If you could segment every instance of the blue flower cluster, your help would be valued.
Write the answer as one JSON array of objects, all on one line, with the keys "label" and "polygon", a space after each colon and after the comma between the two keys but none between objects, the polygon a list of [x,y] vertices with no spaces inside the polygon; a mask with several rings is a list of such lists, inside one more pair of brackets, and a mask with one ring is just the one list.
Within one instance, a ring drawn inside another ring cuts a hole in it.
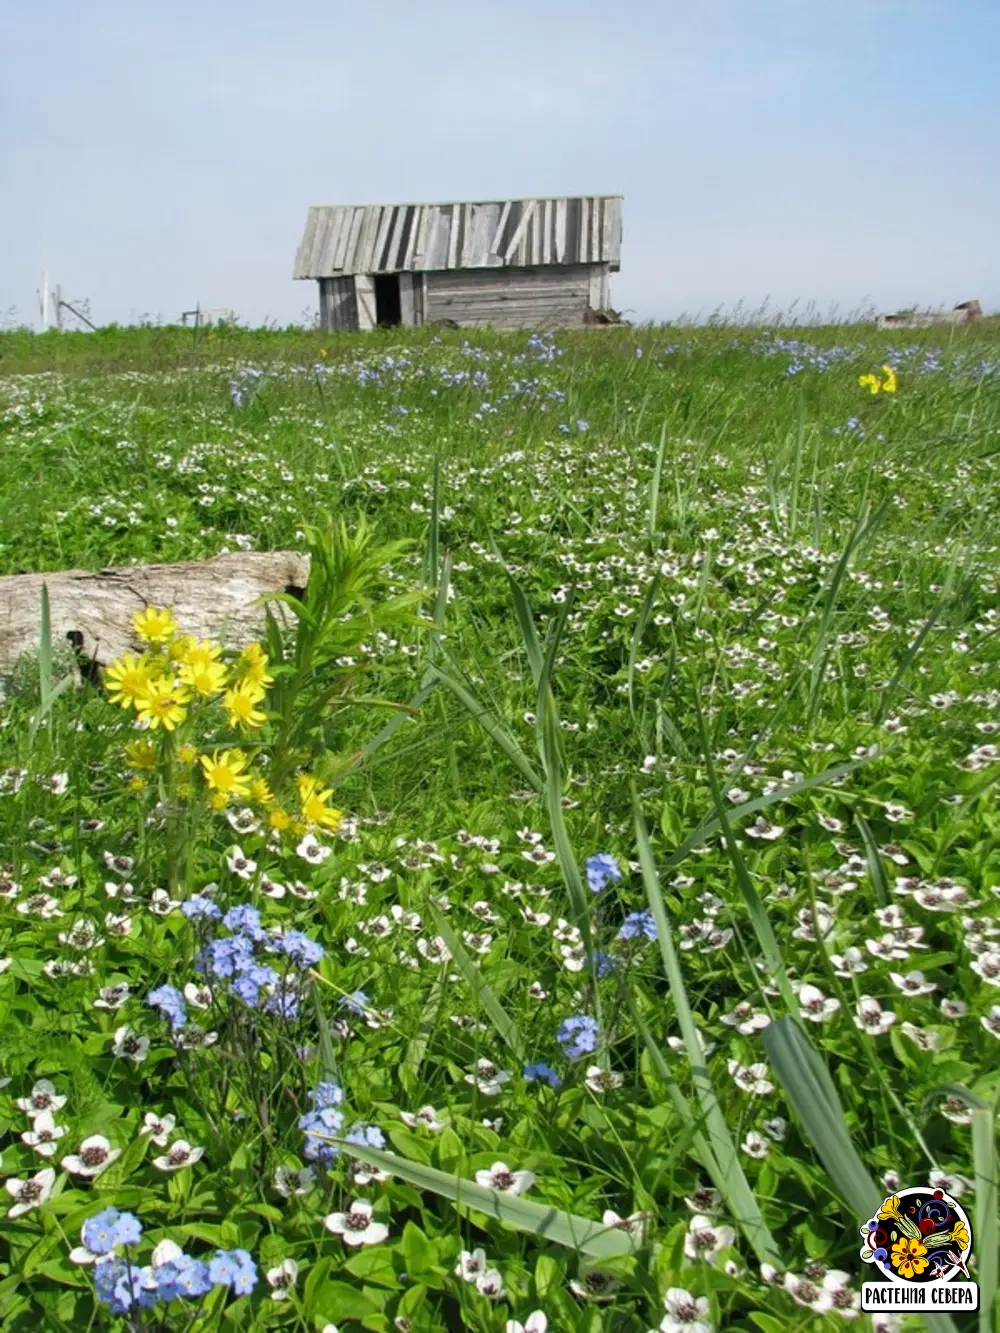
[{"label": "blue flower cluster", "polygon": [[585,866],[588,885],[593,892],[597,893],[601,891],[609,881],[619,882],[621,878],[621,872],[615,859],[610,853],[600,852],[587,858]]},{"label": "blue flower cluster", "polygon": [[586,1054],[592,1053],[596,1048],[598,1043],[599,1029],[596,1019],[589,1015],[570,1016],[562,1022],[557,1032],[557,1039],[562,1046],[566,1056],[571,1059],[577,1059]]},{"label": "blue flower cluster", "polygon": [[651,911],[647,910],[630,913],[625,919],[618,933],[618,940],[626,941],[642,937],[654,941],[658,938],[658,934],[655,920]]},{"label": "blue flower cluster", "polygon": [[[216,980],[228,980],[230,993],[247,1006],[288,1019],[297,1017],[299,1004],[297,978],[281,973],[260,959],[260,954],[282,957],[295,969],[303,971],[319,962],[324,955],[323,947],[298,930],[289,930],[276,934],[263,930],[259,910],[248,904],[237,905],[222,914],[219,908],[207,898],[197,896],[185,902],[183,909],[190,920],[218,920],[231,934],[207,941],[195,956],[195,968]],[[176,1030],[187,1021],[182,995],[174,987],[165,986],[150,994],[149,1002],[161,1010]]]},{"label": "blue flower cluster", "polygon": [[308,1096],[313,1108],[296,1121],[305,1138],[303,1154],[306,1159],[328,1165],[338,1157],[340,1151],[335,1144],[326,1141],[326,1136],[336,1136],[363,1147],[382,1149],[386,1146],[385,1135],[375,1126],[362,1121],[354,1124],[346,1133],[342,1133],[345,1118],[341,1107],[344,1095],[341,1087],[333,1081],[323,1081]]},{"label": "blue flower cluster", "polygon": [[340,1153],[335,1145],[315,1135],[339,1136],[344,1122],[344,1113],[339,1109],[343,1100],[343,1090],[339,1085],[331,1081],[319,1083],[317,1088],[308,1094],[313,1109],[298,1118],[297,1125],[305,1134],[305,1143],[303,1154],[307,1160],[328,1164],[332,1163]]},{"label": "blue flower cluster", "polygon": [[562,1086],[562,1081],[557,1072],[544,1062],[527,1063],[523,1070],[523,1077],[528,1082],[538,1081],[547,1083],[552,1089],[557,1089]]},{"label": "blue flower cluster", "polygon": [[207,1261],[190,1256],[171,1243],[159,1246],[160,1262],[154,1250],[153,1263],[141,1267],[117,1252],[135,1247],[142,1238],[142,1225],[134,1215],[109,1207],[87,1220],[82,1229],[83,1243],[95,1258],[94,1277],[96,1297],[116,1315],[126,1314],[133,1306],[151,1307],[162,1301],[198,1298],[218,1286],[230,1289],[237,1295],[250,1294],[257,1283],[258,1273],[251,1255],[241,1248],[230,1251],[219,1250]]},{"label": "blue flower cluster", "polygon": [[259,389],[263,380],[264,372],[258,368],[250,366],[240,367],[235,373],[235,377],[228,380],[233,405],[238,408],[242,407],[251,400],[254,395]]}]

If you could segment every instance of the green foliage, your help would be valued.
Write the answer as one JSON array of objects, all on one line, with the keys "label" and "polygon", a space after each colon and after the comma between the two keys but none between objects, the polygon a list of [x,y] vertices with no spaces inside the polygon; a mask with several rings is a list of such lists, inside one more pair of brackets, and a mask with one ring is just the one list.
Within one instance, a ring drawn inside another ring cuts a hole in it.
[{"label": "green foliage", "polygon": [[[86,1221],[108,1205],[141,1218],[140,1264],[167,1240],[199,1259],[240,1248],[258,1265],[255,1288],[157,1308],[143,1328],[237,1330],[500,1331],[540,1309],[559,1333],[643,1333],[663,1321],[666,1292],[682,1287],[716,1329],[834,1329],[842,1325],[761,1278],[767,1268],[863,1280],[858,1227],[889,1186],[943,1180],[971,1215],[982,1333],[996,1322],[1000,845],[996,713],[999,662],[996,330],[984,323],[943,348],[919,332],[902,351],[868,330],[616,330],[552,338],[427,330],[356,338],[291,331],[104,330],[88,337],[0,335],[1,573],[205,558],[225,549],[295,549],[311,556],[308,584],[269,599],[265,722],[242,734],[216,704],[192,706],[173,739],[137,728],[54,634],[46,600],[38,608],[40,651],[18,664],[0,703],[0,1177],[0,1333],[127,1327],[94,1298],[94,1268],[69,1259]],[[293,819],[286,830],[262,796],[212,807],[185,744],[205,755],[240,745]],[[261,914],[253,957],[279,974],[238,995],[224,967],[239,912],[225,925],[180,904],[192,897]],[[55,1085],[62,1138],[44,1158],[21,1105],[41,1078]],[[344,822],[306,827],[298,783],[306,775],[335,790]],[[18,1183],[50,1164],[56,1176],[48,1201],[11,1218]],[[95,1134],[121,1154],[93,1179],[68,1166]],[[892,358],[899,391],[871,397],[856,378]],[[691,1218],[699,1214],[732,1243],[700,1259]],[[302,1121],[335,1086],[324,1138],[306,1139]],[[129,766],[125,744],[153,739],[152,767]],[[166,986],[185,996],[186,1022],[173,1030]],[[321,944],[298,968],[278,942]],[[287,1260],[298,1266],[287,1296],[270,1283]],[[201,1153],[186,1165],[166,1160],[181,1138]],[[576,1051],[562,1024],[593,1019]],[[309,1158],[329,1138],[341,1148],[326,1166]]]}]

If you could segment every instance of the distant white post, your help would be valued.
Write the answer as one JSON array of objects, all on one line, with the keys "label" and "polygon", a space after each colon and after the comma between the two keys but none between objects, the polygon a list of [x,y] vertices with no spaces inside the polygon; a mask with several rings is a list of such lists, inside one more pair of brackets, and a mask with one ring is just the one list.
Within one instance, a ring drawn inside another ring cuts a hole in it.
[{"label": "distant white post", "polygon": [[48,325],[49,291],[47,271],[43,270],[41,282],[41,286],[38,293],[40,310],[42,332],[46,332]]}]

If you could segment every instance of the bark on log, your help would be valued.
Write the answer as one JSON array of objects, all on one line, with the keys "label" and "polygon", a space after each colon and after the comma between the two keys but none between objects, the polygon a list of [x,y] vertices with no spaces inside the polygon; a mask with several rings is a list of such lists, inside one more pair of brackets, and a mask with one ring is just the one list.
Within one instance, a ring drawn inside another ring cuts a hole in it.
[{"label": "bark on log", "polygon": [[[304,588],[308,577],[309,557],[286,551],[267,553],[231,553],[200,562],[112,567],[93,572],[82,570],[0,577],[0,674],[9,673],[22,653],[38,651],[40,631],[40,599],[43,583],[48,589],[52,644],[74,644],[85,659],[103,668],[125,652],[143,648],[132,627],[133,615],[148,606],[170,607],[183,632],[202,638],[210,637],[228,646],[241,647],[261,636],[265,611],[259,600],[264,593]],[[286,608],[271,604],[279,619],[287,618]]]}]

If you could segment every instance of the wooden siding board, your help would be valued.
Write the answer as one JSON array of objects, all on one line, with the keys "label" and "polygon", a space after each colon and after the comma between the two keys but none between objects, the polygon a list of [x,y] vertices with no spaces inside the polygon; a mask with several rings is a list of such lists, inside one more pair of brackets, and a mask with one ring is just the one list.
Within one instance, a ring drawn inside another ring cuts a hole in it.
[{"label": "wooden siding board", "polygon": [[456,267],[459,250],[460,226],[460,213],[461,205],[454,204],[446,215],[449,229],[448,236],[447,267],[452,269]]},{"label": "wooden siding board", "polygon": [[428,270],[439,270],[447,267],[451,231],[449,221],[443,209],[435,208],[431,213],[429,225],[430,232],[424,268]]},{"label": "wooden siding board", "polygon": [[386,257],[385,269],[389,271],[396,271],[398,264],[399,252],[402,242],[408,211],[405,207],[400,207],[395,210],[395,215],[389,247]]},{"label": "wooden siding board", "polygon": [[519,328],[531,327],[540,328],[578,327],[584,325],[590,287],[590,271],[586,266],[565,265],[522,269],[450,271],[426,274],[427,290],[424,318],[428,322],[441,319],[452,319],[461,325]]},{"label": "wooden siding board", "polygon": [[357,326],[359,330],[366,331],[376,327],[376,308],[374,284],[374,280],[370,275],[354,275],[353,280],[357,304]]},{"label": "wooden siding board", "polygon": [[350,271],[353,266],[353,260],[356,253],[365,215],[365,210],[360,208],[355,210],[350,226],[345,256],[341,268]]},{"label": "wooden siding board", "polygon": [[382,271],[384,266],[384,257],[395,210],[390,205],[381,209],[381,215],[373,252],[373,261],[369,272]]},{"label": "wooden siding board", "polygon": [[449,268],[527,267],[584,263],[609,263],[616,272],[620,266],[622,201],[620,196],[564,196],[559,198],[474,201],[461,203],[310,207],[294,265],[294,276],[315,278],[394,271],[434,271]]},{"label": "wooden siding board", "polygon": [[327,331],[342,332],[357,330],[357,307],[355,298],[354,281],[353,277],[324,279],[320,281],[320,303],[321,327]]},{"label": "wooden siding board", "polygon": [[428,233],[431,210],[427,207],[421,206],[418,211],[418,224],[415,230],[415,241],[409,265],[414,269],[422,268],[427,254]]},{"label": "wooden siding board", "polygon": [[544,209],[540,212],[537,208],[533,215],[528,234],[528,253],[527,258],[530,265],[536,266],[541,264],[542,247],[541,242],[542,229],[544,224]]},{"label": "wooden siding board", "polygon": [[610,201],[614,219],[612,239],[610,249],[606,258],[611,264],[616,272],[620,267],[620,262],[622,231],[622,201],[619,197]]},{"label": "wooden siding board", "polygon": [[400,303],[401,323],[405,326],[415,326],[414,277],[411,273],[401,272],[398,277],[400,294]]},{"label": "wooden siding board", "polygon": [[510,264],[528,231],[537,206],[536,201],[530,199],[525,206],[503,257],[506,264]]},{"label": "wooden siding board", "polygon": [[320,260],[321,272],[332,273],[334,266],[334,258],[337,244],[343,229],[345,209],[337,208],[333,213],[330,226],[324,238],[324,246]]},{"label": "wooden siding board", "polygon": [[615,222],[614,211],[607,200],[603,210],[601,246],[601,257],[603,261],[607,261],[610,255]]},{"label": "wooden siding board", "polygon": [[555,262],[561,265],[566,262],[567,221],[567,202],[564,198],[555,202],[555,219],[554,252]]},{"label": "wooden siding board", "polygon": [[401,265],[402,270],[410,271],[414,266],[414,256],[417,250],[425,224],[426,209],[417,206],[414,211],[414,215],[408,241]]},{"label": "wooden siding board", "polygon": [[319,215],[319,210],[315,208],[309,208],[307,216],[306,227],[297,252],[293,272],[293,280],[309,275],[312,267],[310,262],[314,238]]},{"label": "wooden siding board", "polygon": [[353,224],[355,209],[344,209],[341,216],[335,241],[332,247],[332,253],[331,270],[335,272],[344,269],[347,253],[351,229]]},{"label": "wooden siding board", "polygon": [[324,212],[322,216],[318,219],[312,247],[312,260],[313,272],[322,273],[321,262],[326,235],[332,222],[329,212]]},{"label": "wooden siding board", "polygon": [[365,273],[371,272],[374,266],[374,253],[380,219],[378,211],[374,209],[367,209],[362,229],[355,261],[355,268],[357,272]]},{"label": "wooden siding board", "polygon": [[502,239],[512,208],[512,202],[507,200],[504,204],[489,247],[489,254],[491,258],[495,257],[502,262],[502,256],[500,250]]}]

